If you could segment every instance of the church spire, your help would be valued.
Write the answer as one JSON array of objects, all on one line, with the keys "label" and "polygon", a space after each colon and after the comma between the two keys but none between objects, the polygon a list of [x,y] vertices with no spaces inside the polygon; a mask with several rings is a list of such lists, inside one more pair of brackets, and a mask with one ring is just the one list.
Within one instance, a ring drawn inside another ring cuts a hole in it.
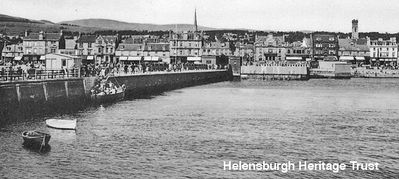
[{"label": "church spire", "polygon": [[196,8],[195,7],[195,12],[194,17],[195,15],[194,20],[195,32],[197,32],[198,31],[197,20]]}]

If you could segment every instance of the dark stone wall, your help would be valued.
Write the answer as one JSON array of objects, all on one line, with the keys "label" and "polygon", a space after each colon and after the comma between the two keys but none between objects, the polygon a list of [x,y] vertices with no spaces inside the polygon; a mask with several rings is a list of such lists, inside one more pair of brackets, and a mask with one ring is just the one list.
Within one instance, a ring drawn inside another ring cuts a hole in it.
[{"label": "dark stone wall", "polygon": [[129,76],[122,76],[111,78],[116,83],[125,84],[127,88],[126,95],[130,97],[131,96],[149,95],[154,94],[165,91],[186,87],[191,86],[204,84],[217,82],[226,81],[230,79],[229,73],[225,71],[208,72],[202,71],[197,72],[186,72],[178,73],[156,74],[137,75]]},{"label": "dark stone wall", "polygon": [[49,115],[59,113],[75,111],[85,106],[88,102],[84,90],[83,79],[64,79],[62,80],[51,80],[37,81],[13,82],[0,84],[0,126],[7,123],[11,122],[24,121],[40,115]]},{"label": "dark stone wall", "polygon": [[[50,116],[53,114],[73,112],[84,108],[90,105],[89,91],[94,84],[95,78],[90,77],[88,78],[66,79],[50,80],[0,83],[0,126],[10,122],[23,121],[45,115]],[[111,77],[110,80],[117,84],[125,84],[127,88],[126,93],[127,97],[133,97],[143,95],[150,95],[169,90],[191,86],[217,82],[226,81],[230,79],[231,75],[231,71],[199,71],[197,72],[165,73],[161,74],[151,74]]]}]

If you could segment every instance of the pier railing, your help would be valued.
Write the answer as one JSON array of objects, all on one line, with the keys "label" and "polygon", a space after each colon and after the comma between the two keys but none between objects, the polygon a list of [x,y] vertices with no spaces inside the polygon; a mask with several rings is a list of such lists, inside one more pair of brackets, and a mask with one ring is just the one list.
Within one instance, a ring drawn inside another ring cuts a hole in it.
[{"label": "pier railing", "polygon": [[80,77],[80,70],[78,69],[74,69],[54,70],[44,70],[34,69],[30,69],[26,71],[20,70],[2,71],[0,74],[0,81],[11,81],[32,80],[39,80],[48,79],[67,78],[75,78]]},{"label": "pier railing", "polygon": [[82,71],[78,68],[74,69],[52,70],[28,69],[30,70],[12,70],[0,71],[0,81],[17,81],[40,80],[53,79],[74,78],[96,76],[108,75],[115,76],[138,75],[149,74],[169,73],[188,72],[210,71],[221,70],[227,70],[225,69],[218,69],[196,68],[186,68],[172,69],[148,69],[145,71],[141,70],[137,71],[135,70],[125,71],[121,68],[117,70],[109,70],[106,74],[101,72],[101,70],[94,69],[89,71],[84,70]]}]

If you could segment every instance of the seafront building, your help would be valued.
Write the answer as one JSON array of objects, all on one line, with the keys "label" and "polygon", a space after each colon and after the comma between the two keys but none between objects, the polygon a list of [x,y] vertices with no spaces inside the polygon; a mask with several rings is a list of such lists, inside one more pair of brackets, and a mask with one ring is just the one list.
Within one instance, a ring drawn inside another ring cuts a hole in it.
[{"label": "seafront building", "polygon": [[[141,40],[135,40],[131,37],[127,38],[121,42],[116,50],[115,55],[116,62],[120,62],[126,64],[137,64],[143,62],[161,62],[170,63],[170,43],[148,43],[145,39]],[[152,40],[149,41],[153,42]]]},{"label": "seafront building", "polygon": [[63,49],[57,49],[59,50],[55,53],[61,54],[75,56],[79,55],[77,47],[77,38],[79,37],[69,36],[65,36],[65,48]]},{"label": "seafront building", "polygon": [[115,51],[117,47],[118,43],[118,37],[115,35],[110,35],[106,36],[100,35],[96,38],[94,48],[94,54],[95,64],[100,64],[107,63],[105,64],[113,63],[114,61]]},{"label": "seafront building", "polygon": [[82,60],[87,63],[94,63],[94,49],[96,41],[96,36],[94,35],[80,35],[77,40],[76,43],[78,54],[80,57],[81,55]]},{"label": "seafront building", "polygon": [[311,61],[311,47],[310,40],[309,38],[305,38],[301,41],[303,42],[294,42],[290,44],[289,45],[287,48],[285,57],[286,56],[285,60],[289,62],[296,63],[298,62]]},{"label": "seafront building", "polygon": [[5,48],[3,48],[2,54],[3,62],[7,63],[11,62],[15,60],[16,61],[20,61],[22,58],[24,53],[23,50],[23,44],[21,43],[17,44],[10,44],[5,46]]},{"label": "seafront building", "polygon": [[285,48],[289,45],[285,42],[285,36],[273,36],[273,34],[270,34],[266,36],[256,36],[254,46],[255,44],[255,61],[281,61],[285,60],[286,51],[287,49]]},{"label": "seafront building", "polygon": [[118,62],[122,64],[131,64],[135,63],[137,64],[141,62],[142,60],[144,48],[144,44],[140,44],[128,43],[125,42],[120,44],[116,50],[115,54],[116,62]]},{"label": "seafront building", "polygon": [[24,53],[23,60],[26,61],[34,61],[43,60],[45,59],[44,55],[51,53],[55,53],[60,49],[64,49],[65,47],[65,40],[62,31],[59,33],[47,33],[45,32],[41,31],[38,33],[30,33],[26,32],[23,41],[23,49]]},{"label": "seafront building", "polygon": [[202,63],[210,65],[225,65],[228,63],[224,59],[229,57],[233,55],[230,44],[229,42],[223,42],[217,41],[215,42],[208,42],[203,45],[202,50],[202,56],[201,54],[202,59]]},{"label": "seafront building", "polygon": [[388,40],[384,40],[380,38],[376,40],[370,40],[370,38],[367,38],[367,45],[368,45],[370,49],[370,53],[371,65],[374,66],[386,65],[395,66],[397,65],[398,57],[398,45],[395,37],[392,37]]},{"label": "seafront building", "polygon": [[239,57],[243,60],[242,61],[243,65],[250,64],[254,62],[254,45],[252,44],[245,44],[238,42],[235,46],[236,48],[234,54],[234,56]]},{"label": "seafront building", "polygon": [[334,33],[322,32],[316,32],[311,34],[312,54],[312,58],[314,61],[323,60],[338,60],[338,53],[339,49],[338,38]]},{"label": "seafront building", "polygon": [[173,33],[171,34],[170,45],[170,58],[172,63],[176,63],[197,62],[201,62],[202,51],[203,43],[202,34],[199,32],[194,31],[191,31],[187,32]]},{"label": "seafront building", "polygon": [[338,53],[340,62],[341,61],[345,61],[349,63],[350,64],[355,64],[358,66],[364,64],[368,61],[370,60],[370,50],[368,45],[367,44],[367,39],[353,39],[346,38],[348,39],[339,39],[339,53]]},{"label": "seafront building", "polygon": [[143,54],[144,58],[143,59],[146,63],[146,61],[151,62],[161,62],[170,63],[170,53],[169,48],[170,50],[170,44],[168,43],[145,43],[144,45]]}]

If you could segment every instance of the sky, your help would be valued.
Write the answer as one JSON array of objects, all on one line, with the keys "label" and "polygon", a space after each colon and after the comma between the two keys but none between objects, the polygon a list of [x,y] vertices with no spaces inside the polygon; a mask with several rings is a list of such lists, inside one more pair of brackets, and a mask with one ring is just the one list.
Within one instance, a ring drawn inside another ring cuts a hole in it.
[{"label": "sky", "polygon": [[194,20],[194,9],[197,9],[198,25],[217,28],[238,28],[243,29],[293,31],[301,30],[347,32],[351,32],[351,19],[359,19],[359,32],[399,32],[399,1],[395,0],[113,0],[0,0],[0,14],[4,14],[14,16],[37,20],[45,19],[55,22],[91,18],[102,18],[137,23],[168,24],[180,23],[193,24]]}]

